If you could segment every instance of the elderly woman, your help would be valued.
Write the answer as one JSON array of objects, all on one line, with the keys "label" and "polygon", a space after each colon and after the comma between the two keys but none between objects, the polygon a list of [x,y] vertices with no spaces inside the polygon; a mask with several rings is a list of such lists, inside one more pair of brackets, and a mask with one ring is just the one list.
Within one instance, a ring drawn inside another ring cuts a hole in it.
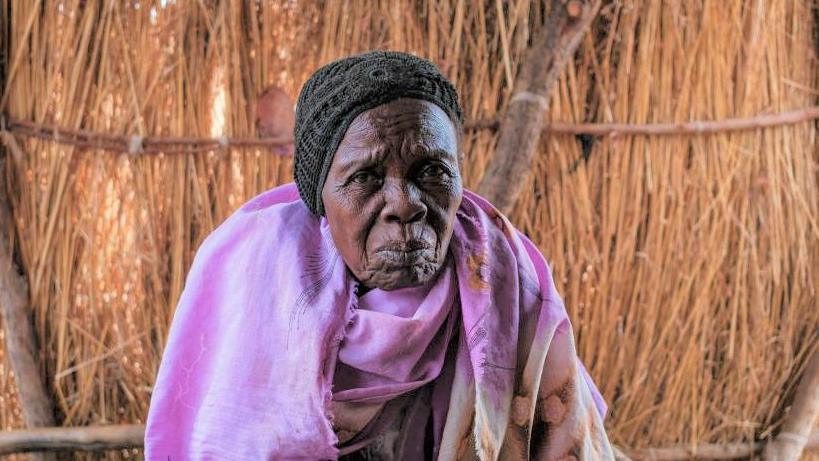
[{"label": "elderly woman", "polygon": [[576,356],[571,326],[544,259],[535,246],[486,201],[463,189],[459,170],[462,117],[455,89],[430,62],[402,52],[372,52],[335,61],[318,70],[306,83],[298,99],[295,130],[295,182],[264,193],[248,202],[208,237],[197,253],[177,309],[151,402],[146,435],[146,457],[151,460],[392,459],[421,460],[612,459],[602,420],[606,407]]}]

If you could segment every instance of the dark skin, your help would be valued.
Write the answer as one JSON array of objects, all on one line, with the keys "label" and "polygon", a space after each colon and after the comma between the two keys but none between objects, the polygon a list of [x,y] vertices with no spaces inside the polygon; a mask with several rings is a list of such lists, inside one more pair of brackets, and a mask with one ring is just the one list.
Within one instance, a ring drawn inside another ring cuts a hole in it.
[{"label": "dark skin", "polygon": [[349,270],[365,288],[395,289],[422,285],[435,278],[445,261],[457,210],[462,200],[462,183],[458,165],[459,156],[457,128],[443,110],[435,104],[416,99],[402,98],[380,105],[357,116],[350,125],[336,152],[322,191],[322,198],[332,238]]}]

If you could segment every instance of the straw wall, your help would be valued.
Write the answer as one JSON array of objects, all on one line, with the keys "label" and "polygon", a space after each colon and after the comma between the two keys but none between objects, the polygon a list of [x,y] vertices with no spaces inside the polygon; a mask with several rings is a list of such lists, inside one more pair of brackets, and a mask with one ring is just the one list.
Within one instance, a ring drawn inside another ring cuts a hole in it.
[{"label": "straw wall", "polygon": [[[607,424],[613,442],[629,447],[746,440],[763,437],[774,430],[807,354],[819,347],[819,311],[816,307],[819,223],[816,128],[815,123],[741,133],[701,136],[579,138],[568,135],[545,135],[526,192],[511,218],[536,241],[552,264],[558,286],[572,315],[581,355],[612,407]],[[543,19],[543,5],[528,1],[341,1],[320,2],[158,1],[2,1],[11,11],[7,111],[13,118],[117,134],[197,136],[254,136],[250,102],[268,84],[280,85],[295,98],[300,85],[318,65],[345,54],[373,48],[403,49],[429,57],[457,84],[468,119],[492,117],[503,111],[526,43]],[[290,179],[290,162],[266,151],[235,149],[189,155],[140,156],[73,148],[52,142],[19,138],[27,157],[8,171],[16,184],[14,202],[20,259],[30,281],[30,295],[44,352],[44,367],[64,425],[144,422],[151,388],[174,307],[195,250],[207,233],[248,197]],[[551,120],[636,123],[720,119],[806,107],[817,103],[817,67],[812,18],[818,5],[810,0],[688,1],[627,0],[607,4],[555,90],[550,113]],[[466,135],[466,185],[476,187],[496,140],[491,130]],[[0,348],[0,430],[21,426],[11,378]]]}]

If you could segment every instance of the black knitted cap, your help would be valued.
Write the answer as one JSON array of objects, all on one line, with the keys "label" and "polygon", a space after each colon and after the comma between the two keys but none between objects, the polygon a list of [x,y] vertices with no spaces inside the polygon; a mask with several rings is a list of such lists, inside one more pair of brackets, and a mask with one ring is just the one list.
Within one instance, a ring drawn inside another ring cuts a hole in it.
[{"label": "black knitted cap", "polygon": [[321,196],[322,189],[335,153],[349,126],[356,116],[369,109],[402,97],[421,99],[436,104],[447,113],[451,120],[459,126],[462,122],[462,116],[455,88],[431,62],[410,54],[391,51],[373,51],[334,61],[318,69],[303,86],[297,102],[294,136],[295,141],[294,176],[301,198],[314,214],[322,217],[325,212]]}]

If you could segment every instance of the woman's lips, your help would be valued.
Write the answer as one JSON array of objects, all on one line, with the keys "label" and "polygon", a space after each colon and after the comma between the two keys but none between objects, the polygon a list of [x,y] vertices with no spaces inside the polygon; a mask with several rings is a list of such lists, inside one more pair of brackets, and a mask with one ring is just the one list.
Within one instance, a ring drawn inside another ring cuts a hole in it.
[{"label": "woman's lips", "polygon": [[390,242],[380,247],[376,250],[376,254],[382,259],[396,266],[413,266],[423,262],[428,262],[434,259],[433,245],[421,240],[412,240],[406,242],[396,241]]}]

